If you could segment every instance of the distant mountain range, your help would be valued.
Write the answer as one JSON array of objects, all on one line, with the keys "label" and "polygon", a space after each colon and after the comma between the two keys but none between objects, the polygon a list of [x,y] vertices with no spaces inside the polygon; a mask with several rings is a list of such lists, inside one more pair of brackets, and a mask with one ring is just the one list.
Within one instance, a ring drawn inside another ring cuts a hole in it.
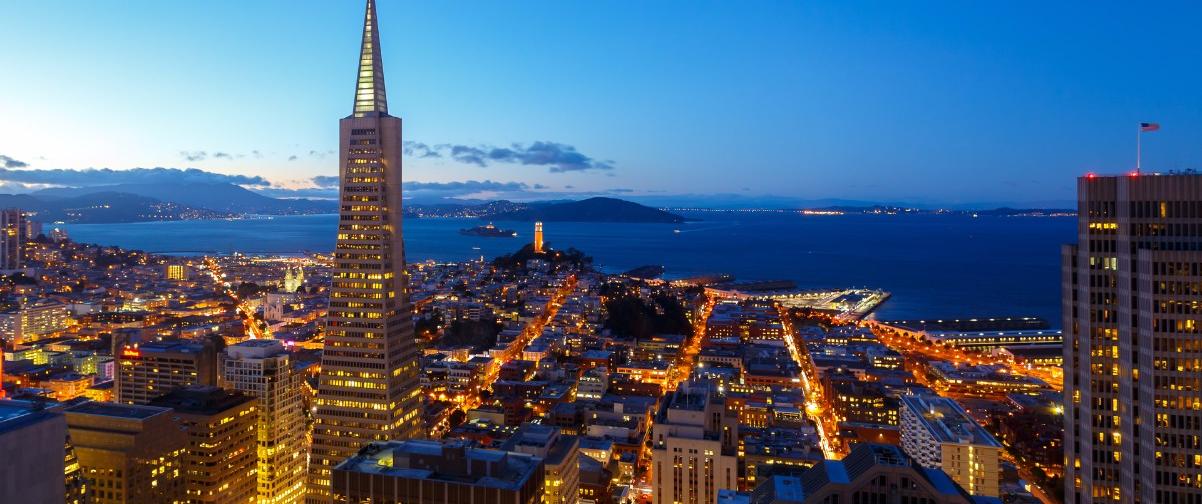
[{"label": "distant mountain range", "polygon": [[491,220],[504,221],[538,221],[619,222],[660,223],[674,223],[685,222],[685,218],[675,214],[620,199],[600,197],[592,197],[585,200],[539,204],[531,204],[526,208],[497,213],[490,216]]},{"label": "distant mountain range", "polygon": [[479,203],[406,203],[404,210],[406,217],[475,217],[498,221],[531,221],[622,222],[655,223],[678,223],[687,220],[679,215],[627,201],[613,198],[595,197],[577,201],[565,200],[519,203],[504,200]]},{"label": "distant mountain range", "polygon": [[[329,200],[293,199],[272,198],[230,183],[180,183],[176,184],[125,184],[90,187],[69,187],[44,189],[28,194],[0,194],[0,207],[14,207],[37,213],[37,219],[44,222],[105,223],[226,218],[234,218],[250,214],[283,215],[333,213],[338,211],[338,202]],[[410,218],[431,217],[474,217],[511,221],[527,221],[682,222],[684,217],[627,201],[610,198],[591,198],[586,200],[525,203],[502,201],[461,203],[447,202],[405,204],[405,215]]]},{"label": "distant mountain range", "polygon": [[32,196],[49,201],[95,194],[118,193],[144,197],[191,207],[235,214],[259,214],[280,215],[326,213],[337,211],[337,203],[331,200],[283,199],[268,197],[234,184],[226,183],[179,183],[175,184],[128,184],[75,188],[52,188],[33,192]]},{"label": "distant mountain range", "polygon": [[[171,184],[128,184],[75,188],[49,188],[26,194],[0,194],[0,207],[20,208],[37,213],[37,219],[44,222],[103,223],[229,218],[235,218],[251,214],[274,215],[292,215],[334,213],[339,209],[335,200],[273,198],[231,183],[182,182]],[[533,202],[451,200],[405,201],[404,214],[410,218],[437,217],[473,217],[499,221],[545,221],[679,223],[689,219],[671,212],[616,198],[594,197],[578,201],[564,200]],[[982,215],[1014,215],[1035,216],[1071,214],[1073,210],[996,208],[991,210],[926,210],[888,205],[860,205],[846,201],[831,201],[836,205],[803,207],[812,210],[829,210],[841,213],[976,213]]]},{"label": "distant mountain range", "polygon": [[126,193],[108,192],[95,192],[72,197],[48,198],[24,194],[18,195],[0,194],[0,207],[20,209],[37,214],[35,219],[42,222],[101,223],[136,222],[163,220],[181,220],[227,218],[237,214],[194,207]]},{"label": "distant mountain range", "polygon": [[280,215],[328,213],[337,211],[337,203],[333,201],[298,199],[278,199],[261,195],[237,185],[226,183],[179,183],[175,184],[126,184],[75,188],[71,187],[43,189],[29,194],[0,194],[0,207],[19,208],[36,214],[36,219],[43,222],[94,223],[106,223],[231,218],[252,214]]}]

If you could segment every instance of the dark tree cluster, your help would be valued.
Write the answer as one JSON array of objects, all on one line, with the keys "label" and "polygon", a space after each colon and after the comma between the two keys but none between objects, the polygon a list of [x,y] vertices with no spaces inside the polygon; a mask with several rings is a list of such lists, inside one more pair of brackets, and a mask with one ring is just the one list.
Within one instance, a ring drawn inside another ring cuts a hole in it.
[{"label": "dark tree cluster", "polygon": [[259,285],[252,282],[242,282],[235,288],[235,292],[239,299],[243,299],[252,298],[258,295],[272,290],[272,288]]},{"label": "dark tree cluster", "polygon": [[493,260],[493,265],[499,268],[518,270],[524,270],[528,261],[532,259],[538,259],[550,263],[553,268],[567,267],[578,270],[586,270],[592,267],[593,259],[574,247],[570,247],[566,251],[556,250],[548,250],[541,254],[534,251],[532,244],[527,244],[512,254],[500,256]]},{"label": "dark tree cluster", "polygon": [[444,346],[462,346],[469,345],[473,347],[473,352],[481,352],[495,345],[497,340],[497,336],[502,329],[502,325],[494,319],[482,319],[477,321],[468,319],[458,319],[451,322],[445,329],[440,344]]},{"label": "dark tree cluster", "polygon": [[605,327],[617,335],[628,336],[641,339],[660,334],[688,334],[692,331],[685,308],[676,297],[665,294],[656,294],[651,297],[651,303],[632,295],[622,295],[609,297],[605,305],[607,312]]}]

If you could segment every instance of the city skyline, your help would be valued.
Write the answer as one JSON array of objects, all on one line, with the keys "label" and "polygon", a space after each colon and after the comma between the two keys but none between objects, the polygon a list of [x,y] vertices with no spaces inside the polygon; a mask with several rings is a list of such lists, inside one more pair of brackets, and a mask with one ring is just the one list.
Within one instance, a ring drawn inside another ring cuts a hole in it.
[{"label": "city skyline", "polygon": [[[440,9],[391,1],[381,21],[400,28],[382,40],[395,76],[392,94],[410,122],[409,174],[431,196],[532,199],[612,195],[658,204],[721,201],[752,206],[831,198],[938,205],[1066,203],[1072,201],[1072,178],[1085,172],[1122,173],[1134,166],[1136,124],[1145,120],[1165,126],[1144,140],[1144,168],[1154,172],[1199,166],[1188,140],[1202,132],[1196,88],[1202,76],[1188,65],[1202,46],[1185,22],[1193,5],[1155,11],[1111,4],[1082,9],[1025,5],[1001,7],[931,4],[916,6],[761,5],[743,8],[670,4],[624,9],[526,4],[511,8]],[[28,190],[27,184],[97,184],[137,178],[139,172],[74,172],[85,168],[192,167],[277,195],[333,196],[336,159],[326,118],[346,107],[349,44],[343,35],[357,22],[343,3],[185,5],[142,3],[107,6],[67,3],[0,6],[5,17],[31,20],[0,35],[6,45],[24,47],[11,63],[31,77],[0,82],[2,94],[26,98],[0,103],[0,114],[30,119],[0,126],[1,193]],[[63,135],[76,140],[74,149],[60,149]],[[721,175],[733,169],[742,175],[737,181]],[[18,45],[36,34],[44,43]],[[268,11],[275,23],[259,24]],[[30,174],[10,170],[57,170]],[[157,24],[150,19],[188,20]]]},{"label": "city skyline", "polygon": [[[135,5],[0,9],[29,25],[64,15],[17,63],[28,79],[0,79],[1,113],[28,120],[1,122],[0,179],[0,502],[92,503],[397,504],[917,504],[1198,503],[1202,493],[1202,172],[1193,170],[1198,46],[1185,14],[1101,4],[1090,10],[1015,4],[651,4],[634,9],[567,4],[405,6],[399,0],[191,5],[133,0]],[[187,165],[55,167],[69,159],[127,160],[182,158]],[[308,130],[314,110],[330,126]],[[356,30],[333,28],[354,12]]]}]

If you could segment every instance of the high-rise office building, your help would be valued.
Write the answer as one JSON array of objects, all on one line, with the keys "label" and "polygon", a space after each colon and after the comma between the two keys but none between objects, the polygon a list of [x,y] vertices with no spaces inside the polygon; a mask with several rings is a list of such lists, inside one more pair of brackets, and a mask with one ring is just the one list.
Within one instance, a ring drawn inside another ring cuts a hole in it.
[{"label": "high-rise office building", "polygon": [[185,497],[185,477],[183,463],[187,447],[187,434],[174,419],[172,410],[168,408],[111,403],[87,402],[64,409],[68,432],[84,476],[88,482],[89,503],[108,504],[182,502]]},{"label": "high-rise office building", "polygon": [[1139,503],[1202,502],[1202,445],[1197,434],[1202,427],[1202,391],[1198,377],[1202,369],[1202,307],[1202,174],[1155,175],[1134,173],[1124,176],[1086,176],[1078,179],[1078,244],[1066,245],[1062,252],[1062,275],[1065,385],[1064,404],[1066,501],[1072,503],[1107,502]]},{"label": "high-rise office building", "polygon": [[999,498],[1001,473],[1000,458],[1001,446],[995,438],[986,431],[953,399],[932,395],[911,395],[901,397],[900,417],[901,443],[905,451],[924,467],[941,469],[970,494]]},{"label": "high-rise office building", "polygon": [[0,270],[13,270],[22,268],[23,239],[26,233],[25,217],[20,209],[11,208],[0,210]]},{"label": "high-rise office building", "polygon": [[331,290],[318,390],[314,405],[316,410],[310,466],[308,499],[312,502],[330,501],[330,469],[369,442],[417,437],[422,434],[418,358],[407,284],[402,236],[402,121],[388,114],[375,1],[367,1],[353,114],[340,121],[340,218],[331,274]]},{"label": "high-rise office building", "polygon": [[737,412],[728,412],[724,398],[712,382],[693,381],[684,383],[664,399],[667,403],[652,426],[652,479],[654,504],[669,504],[681,502],[714,502],[720,489],[736,489],[738,484],[737,438],[738,420]]},{"label": "high-rise office building", "polygon": [[216,386],[217,353],[214,344],[210,341],[172,340],[152,341],[145,343],[130,342],[123,334],[115,334],[113,338],[114,356],[116,360],[114,376],[115,380],[114,388],[117,402],[127,404],[146,404],[178,387],[193,385]]},{"label": "high-rise office building", "polygon": [[180,387],[152,401],[150,405],[172,409],[172,417],[185,432],[188,440],[183,460],[186,500],[189,504],[220,503],[240,503],[253,504],[257,503],[256,474],[257,455],[255,441],[258,421],[257,400],[239,391],[230,391],[210,386]]},{"label": "high-rise office building", "polygon": [[534,224],[534,233],[533,248],[535,253],[540,253],[544,252],[544,246],[543,223],[537,220]]},{"label": "high-rise office building", "polygon": [[221,362],[221,382],[224,387],[241,391],[258,399],[257,449],[258,455],[257,477],[259,502],[266,504],[293,504],[303,499],[307,457],[305,437],[306,430],[302,399],[304,375],[296,370],[289,355],[278,340],[254,339],[225,348]]},{"label": "high-rise office building", "polygon": [[190,269],[188,265],[183,263],[173,262],[165,265],[164,268],[164,275],[167,280],[180,281],[186,281],[189,277],[190,273]]}]

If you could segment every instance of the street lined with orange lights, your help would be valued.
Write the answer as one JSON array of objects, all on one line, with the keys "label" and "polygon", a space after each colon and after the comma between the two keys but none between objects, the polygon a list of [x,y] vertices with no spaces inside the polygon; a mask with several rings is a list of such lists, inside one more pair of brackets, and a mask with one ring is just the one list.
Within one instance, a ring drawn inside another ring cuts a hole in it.
[{"label": "street lined with orange lights", "polygon": [[520,336],[493,364],[484,377],[484,382],[478,387],[477,392],[459,401],[460,410],[467,411],[477,407],[481,404],[481,392],[492,387],[499,375],[500,369],[504,364],[520,357],[526,346],[543,331],[544,327],[555,317],[567,296],[574,292],[577,282],[577,275],[571,275],[565,280],[564,285],[557,289],[548,301],[543,313],[524,327]]},{"label": "street lined with orange lights", "polygon": [[784,339],[790,355],[801,370],[800,379],[806,401],[804,409],[806,416],[814,423],[819,436],[821,448],[826,458],[833,459],[841,458],[841,445],[827,433],[833,432],[837,433],[837,426],[829,424],[834,424],[832,417],[826,414],[822,393],[811,380],[810,373],[812,369],[808,364],[809,360],[803,343],[797,341],[797,333],[788,314],[788,309],[778,305],[778,310],[782,324],[785,328]]}]

